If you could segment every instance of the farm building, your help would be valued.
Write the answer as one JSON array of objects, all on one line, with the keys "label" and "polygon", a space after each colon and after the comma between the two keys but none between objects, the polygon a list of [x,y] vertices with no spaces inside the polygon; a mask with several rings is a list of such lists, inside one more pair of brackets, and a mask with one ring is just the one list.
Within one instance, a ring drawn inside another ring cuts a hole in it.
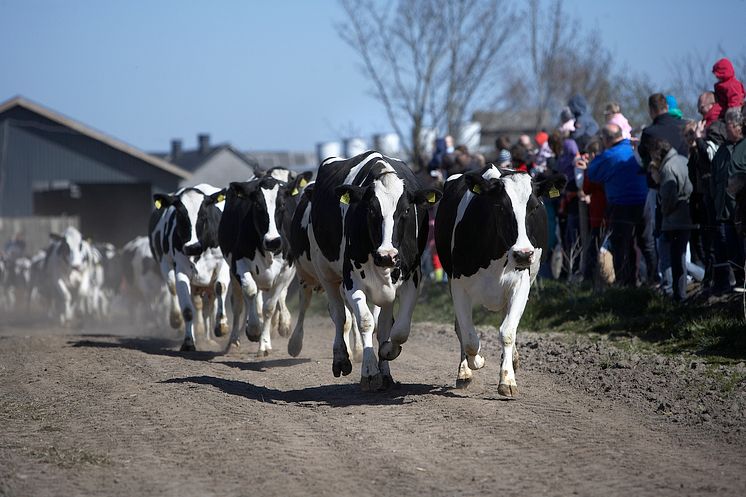
[{"label": "farm building", "polygon": [[86,237],[121,245],[137,235],[145,234],[152,205],[152,193],[172,191],[191,176],[188,172],[168,162],[148,154],[47,108],[19,96],[0,104],[0,218],[14,218],[36,216],[74,216],[78,218],[81,231]]},{"label": "farm building", "polygon": [[232,181],[244,181],[252,177],[258,164],[251,160],[228,144],[210,145],[210,134],[198,134],[197,139],[197,147],[193,150],[184,150],[181,139],[172,139],[170,153],[155,153],[151,154],[180,167],[191,174],[190,178],[183,179],[178,186],[183,187],[206,183],[216,186],[225,186]]}]

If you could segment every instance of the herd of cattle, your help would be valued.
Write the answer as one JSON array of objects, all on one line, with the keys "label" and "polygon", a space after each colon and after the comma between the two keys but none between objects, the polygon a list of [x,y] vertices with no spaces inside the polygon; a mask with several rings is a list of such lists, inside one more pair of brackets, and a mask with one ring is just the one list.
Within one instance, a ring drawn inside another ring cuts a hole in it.
[{"label": "herd of cattle", "polygon": [[[517,396],[515,333],[546,246],[547,222],[541,196],[559,194],[565,183],[564,175],[554,173],[533,179],[528,174],[494,167],[449,177],[443,189],[422,187],[407,164],[371,150],[350,159],[330,158],[320,164],[314,182],[310,172],[295,176],[286,169],[272,169],[264,175],[223,188],[202,184],[155,197],[148,235],[131,241],[117,253],[112,246],[90,244],[74,227],[53,235],[48,249],[34,256],[0,267],[6,301],[42,299],[62,324],[69,324],[77,315],[106,316],[112,289],[126,289],[129,303],[148,319],[184,329],[183,351],[221,349],[217,338],[229,334],[227,349],[239,349],[241,328],[250,341],[258,342],[258,354],[264,357],[272,348],[272,331],[287,338],[289,355],[298,356],[302,349],[304,316],[315,290],[324,290],[335,330],[332,370],[335,376],[351,374],[352,360],[361,361],[361,389],[376,390],[393,385],[389,362],[398,357],[409,334],[413,312],[422,284],[420,261],[428,240],[429,213],[436,210],[434,242],[450,283],[455,313],[455,330],[461,344],[457,386],[466,386],[484,363],[471,313],[474,304],[505,313],[499,332],[503,353],[498,394],[510,397]],[[296,274],[301,304],[293,332],[286,300]],[[375,332],[378,344],[377,354],[372,343]]]}]

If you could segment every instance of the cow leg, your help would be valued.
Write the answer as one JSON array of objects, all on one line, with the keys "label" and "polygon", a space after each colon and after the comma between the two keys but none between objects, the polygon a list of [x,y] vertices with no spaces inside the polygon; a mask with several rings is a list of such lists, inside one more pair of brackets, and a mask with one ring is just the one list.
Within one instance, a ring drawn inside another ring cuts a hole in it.
[{"label": "cow leg", "polygon": [[195,314],[194,303],[192,299],[191,285],[188,276],[180,272],[175,275],[176,281],[175,285],[179,303],[181,307],[185,326],[185,332],[184,341],[181,347],[181,351],[192,351],[196,350],[195,343],[195,335],[194,322]]},{"label": "cow leg", "polygon": [[333,344],[333,360],[332,369],[334,377],[345,376],[351,373],[352,367],[344,340],[345,303],[339,287],[322,280],[322,285],[327,295],[329,314],[335,326],[335,336]]},{"label": "cow leg", "polygon": [[312,298],[313,290],[309,285],[301,284],[299,291],[299,311],[296,325],[288,341],[288,352],[292,357],[296,357],[301,353],[303,342],[305,313],[310,304]]},{"label": "cow leg", "polygon": [[229,328],[226,309],[226,300],[230,284],[230,272],[227,265],[223,265],[220,269],[218,275],[218,280],[216,284],[216,289],[217,303],[218,307],[214,332],[216,336],[223,336],[228,333]]},{"label": "cow leg", "polygon": [[503,352],[498,393],[503,396],[512,398],[518,396],[518,391],[515,377],[514,364],[518,363],[517,352],[514,356],[516,332],[519,322],[525,308],[530,288],[530,283],[528,271],[523,271],[520,280],[517,285],[513,290],[513,294],[509,300],[508,308],[504,319],[499,329],[500,342],[503,349]]},{"label": "cow leg", "polygon": [[285,337],[289,336],[291,327],[291,315],[286,302],[289,285],[283,287],[275,314],[278,319],[277,326],[278,332],[280,336]]},{"label": "cow leg", "polygon": [[393,311],[393,303],[380,307],[380,312],[377,319],[377,335],[379,346],[379,360],[378,364],[382,380],[382,388],[387,389],[393,386],[395,382],[391,376],[390,372],[389,361],[380,355],[381,347],[384,347],[387,343],[391,344],[390,335],[394,324]]},{"label": "cow leg", "polygon": [[[357,325],[357,321],[351,311],[346,306],[345,315],[346,322],[345,326],[346,334],[345,338],[348,350],[348,354],[352,356],[354,362],[358,363],[362,362],[363,356],[363,347],[362,340],[359,329]],[[347,332],[347,324],[349,321],[349,332]],[[375,318],[376,313],[374,313]]]},{"label": "cow leg", "polygon": [[55,283],[55,290],[57,291],[59,299],[62,305],[60,316],[60,324],[64,326],[70,323],[73,319],[72,296],[70,292],[62,280],[58,279]]},{"label": "cow leg", "polygon": [[382,342],[379,348],[379,357],[388,360],[393,360],[397,358],[401,352],[401,345],[407,341],[411,326],[412,315],[418,296],[418,290],[411,278],[398,289],[399,303],[399,312],[398,310],[396,321],[391,329],[390,336],[386,341]]},{"label": "cow leg", "polygon": [[238,280],[240,281],[243,299],[243,304],[246,315],[245,333],[248,339],[253,342],[259,341],[261,333],[261,322],[259,316],[258,308],[260,296],[258,288],[251,274],[249,265],[242,259],[236,262],[236,272]]},{"label": "cow leg", "polygon": [[467,388],[470,384],[472,380],[472,371],[469,367],[466,354],[464,351],[462,335],[458,322],[458,320],[455,320],[455,329],[460,345],[460,363],[459,365],[456,383],[456,388]]},{"label": "cow leg", "polygon": [[281,293],[282,293],[280,288],[275,287],[266,292],[262,292],[263,301],[262,308],[262,330],[261,332],[259,350],[257,354],[260,357],[268,356],[272,348],[271,343],[272,317],[278,305]]},{"label": "cow leg", "polygon": [[[351,306],[360,329],[363,341],[363,358],[361,370],[361,389],[364,391],[372,391],[381,389],[383,382],[376,355],[373,349],[372,337],[375,326],[375,319],[367,304],[365,293],[360,289],[355,288],[353,283],[353,288],[351,292],[346,292],[347,299]],[[347,352],[345,348],[345,356]]]},{"label": "cow leg", "polygon": [[233,319],[230,337],[228,346],[229,350],[237,351],[240,347],[239,333],[239,329],[244,321],[245,310],[244,299],[242,290],[242,286],[237,276],[233,275],[230,282],[231,292],[231,304]]},{"label": "cow leg", "polygon": [[472,370],[477,370],[482,368],[485,362],[483,357],[479,354],[481,346],[479,336],[477,333],[472,320],[472,300],[465,290],[457,284],[452,282],[451,287],[451,291],[456,317],[461,335],[462,352],[466,356],[468,367]]},{"label": "cow leg", "polygon": [[175,271],[165,260],[161,262],[161,270],[166,279],[170,297],[170,306],[169,323],[172,328],[177,330],[181,328],[183,323],[182,314],[180,310],[179,302],[176,287],[176,280]]}]

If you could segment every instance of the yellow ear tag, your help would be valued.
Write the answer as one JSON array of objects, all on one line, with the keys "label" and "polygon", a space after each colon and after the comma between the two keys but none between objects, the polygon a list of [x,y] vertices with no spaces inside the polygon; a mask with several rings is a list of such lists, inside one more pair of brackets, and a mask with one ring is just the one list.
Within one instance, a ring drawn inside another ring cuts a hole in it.
[{"label": "yellow ear tag", "polygon": [[160,209],[162,205],[162,201],[159,199],[158,199],[154,201],[155,207],[158,211]]},{"label": "yellow ear tag", "polygon": [[548,192],[549,197],[551,198],[555,198],[561,195],[559,191],[556,187],[552,187]]},{"label": "yellow ear tag", "polygon": [[436,201],[436,196],[434,192],[430,192],[427,197],[427,202],[431,204],[434,204]]},{"label": "yellow ear tag", "polygon": [[294,188],[291,193],[291,196],[295,196],[299,194],[299,192],[298,188]]},{"label": "yellow ear tag", "polygon": [[223,194],[219,194],[216,201],[219,203],[219,202],[223,202],[225,199],[225,195]]},{"label": "yellow ear tag", "polygon": [[473,185],[472,190],[473,193],[477,194],[481,194],[481,187],[478,185]]},{"label": "yellow ear tag", "polygon": [[301,188],[306,186],[308,183],[308,182],[305,178],[301,178],[299,182],[299,185]]},{"label": "yellow ear tag", "polygon": [[350,197],[349,193],[345,193],[340,197],[340,201],[342,204],[349,205],[350,201]]}]

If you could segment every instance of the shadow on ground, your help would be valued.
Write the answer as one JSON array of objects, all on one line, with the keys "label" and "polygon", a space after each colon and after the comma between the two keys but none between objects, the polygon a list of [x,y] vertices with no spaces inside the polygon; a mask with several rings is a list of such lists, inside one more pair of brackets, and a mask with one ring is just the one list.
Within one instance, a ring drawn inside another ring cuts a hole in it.
[{"label": "shadow on ground", "polygon": [[169,379],[159,383],[174,384],[193,384],[213,386],[228,394],[242,397],[248,399],[274,404],[280,402],[284,403],[301,404],[307,402],[316,403],[333,407],[343,407],[363,405],[401,405],[414,402],[411,396],[434,395],[457,398],[461,397],[447,388],[421,384],[399,384],[390,390],[378,392],[362,392],[358,384],[324,385],[284,391],[255,385],[244,381],[232,380],[203,375]]}]

